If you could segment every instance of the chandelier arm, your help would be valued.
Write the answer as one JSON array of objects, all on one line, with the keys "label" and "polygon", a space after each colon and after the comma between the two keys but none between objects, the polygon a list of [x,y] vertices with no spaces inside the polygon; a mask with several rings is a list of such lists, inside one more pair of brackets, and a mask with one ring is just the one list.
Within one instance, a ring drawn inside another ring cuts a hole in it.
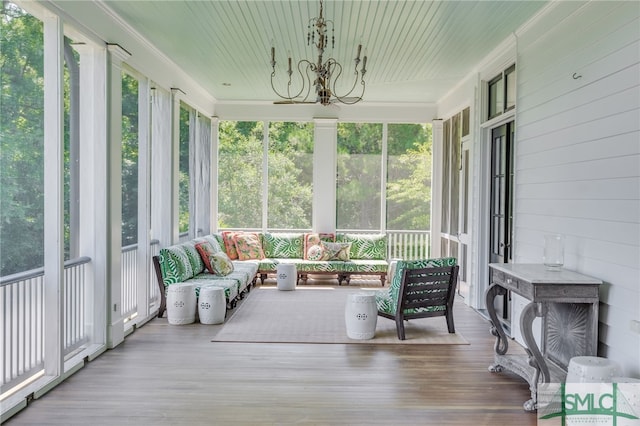
[{"label": "chandelier arm", "polygon": [[[306,60],[302,60],[298,62],[297,70],[302,80],[302,86],[297,94],[292,96],[290,92],[291,85],[292,81],[290,75],[287,85],[287,94],[286,96],[282,94],[276,89],[274,83],[274,79],[276,74],[274,66],[271,76],[271,85],[272,89],[277,96],[283,99],[292,101],[301,96],[305,89],[306,81],[309,79],[308,74],[308,67],[314,65]],[[304,74],[301,67],[305,65],[306,63],[306,69]],[[307,97],[310,90],[310,85],[307,89]],[[304,78],[307,73],[307,79]]]},{"label": "chandelier arm", "polygon": [[[361,83],[362,88],[361,92],[359,96],[355,97],[354,96],[355,100],[351,101],[346,100],[347,96],[346,95],[341,97],[336,95],[335,96],[336,99],[340,102],[347,105],[352,105],[357,103],[361,101],[363,98],[364,93],[365,89],[365,81],[361,79],[360,85]],[[351,92],[348,93],[351,94]]]},{"label": "chandelier arm", "polygon": [[[314,64],[307,60],[302,60],[297,64],[299,69],[303,64],[307,66],[304,67],[306,79],[303,76],[303,86],[300,93],[302,93],[307,82],[308,82],[307,90],[305,96],[304,94],[303,101],[305,102],[307,101],[311,92],[312,85],[311,81],[311,77],[308,73],[314,71]],[[299,70],[301,74],[303,73]]]},{"label": "chandelier arm", "polygon": [[[333,79],[333,83],[332,90],[334,96],[341,102],[346,104],[349,103],[342,100],[342,99],[350,96],[356,88],[360,74],[358,71],[356,65],[354,79],[352,87],[345,93],[339,96],[336,91],[336,84],[342,73],[343,69],[341,64],[337,62],[334,58],[330,58],[327,62],[328,66],[333,66],[333,69],[335,69],[336,75]],[[364,80],[363,75],[360,79],[361,85],[365,86],[364,85]],[[361,93],[360,100],[364,92],[364,87]],[[355,102],[351,102],[351,104],[358,102],[359,100]]]}]

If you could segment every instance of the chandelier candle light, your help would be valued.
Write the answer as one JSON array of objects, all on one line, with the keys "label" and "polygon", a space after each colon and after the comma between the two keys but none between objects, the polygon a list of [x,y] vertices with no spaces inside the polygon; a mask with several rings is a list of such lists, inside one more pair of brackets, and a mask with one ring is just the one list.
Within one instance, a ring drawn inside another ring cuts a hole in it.
[{"label": "chandelier candle light", "polygon": [[[345,104],[354,104],[362,100],[365,88],[364,77],[366,73],[367,53],[360,61],[362,45],[358,45],[354,69],[354,79],[350,90],[341,96],[336,93],[336,83],[341,76],[343,67],[335,58],[324,59],[325,51],[329,43],[326,26],[331,25],[331,48],[335,47],[334,25],[333,21],[323,19],[323,1],[320,0],[320,8],[319,17],[310,19],[308,24],[307,45],[314,45],[317,49],[318,58],[316,63],[305,59],[300,60],[297,64],[297,70],[302,80],[302,86],[298,92],[292,95],[291,91],[293,70],[292,65],[292,58],[288,56],[288,68],[287,73],[289,77],[286,90],[286,95],[281,93],[275,88],[274,81],[276,73],[275,47],[271,46],[271,64],[272,68],[271,79],[272,88],[277,95],[284,100],[275,103],[291,104],[300,103],[319,103],[326,105],[338,102]],[[311,87],[315,87],[315,101],[311,100]],[[359,92],[359,96],[352,96],[354,91]],[[355,91],[359,84],[361,86],[359,91]],[[362,61],[362,67],[358,68]]]}]

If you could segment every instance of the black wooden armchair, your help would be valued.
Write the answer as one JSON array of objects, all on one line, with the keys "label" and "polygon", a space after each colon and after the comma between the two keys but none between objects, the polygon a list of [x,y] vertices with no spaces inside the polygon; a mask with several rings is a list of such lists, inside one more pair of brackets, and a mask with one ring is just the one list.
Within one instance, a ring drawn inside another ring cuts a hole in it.
[{"label": "black wooden armchair", "polygon": [[393,294],[394,298],[389,310],[378,310],[378,315],[395,320],[399,340],[405,340],[404,321],[412,319],[445,316],[449,333],[455,333],[453,314],[453,304],[459,266],[446,266],[442,267],[410,268],[404,269],[398,292]]}]

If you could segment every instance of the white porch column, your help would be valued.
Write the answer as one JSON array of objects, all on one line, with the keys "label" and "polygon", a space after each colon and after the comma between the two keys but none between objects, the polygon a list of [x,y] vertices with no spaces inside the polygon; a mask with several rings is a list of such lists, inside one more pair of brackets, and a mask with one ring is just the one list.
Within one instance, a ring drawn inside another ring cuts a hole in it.
[{"label": "white porch column", "polygon": [[314,232],[332,233],[336,231],[336,184],[337,162],[337,119],[314,119],[315,129],[314,133],[313,174],[313,209],[312,228]]},{"label": "white porch column", "polygon": [[171,95],[160,88],[152,89],[151,131],[151,162],[153,166],[151,170],[151,222],[152,238],[159,240],[161,247],[169,246],[173,243],[172,234],[173,230],[172,223],[172,210],[171,206],[172,200],[172,137],[171,112],[172,108]]},{"label": "white porch column", "polygon": [[121,157],[122,145],[122,61],[131,56],[118,45],[111,44],[107,46],[109,63],[107,84],[109,105],[108,110],[109,123],[108,127],[107,170],[108,177],[107,196],[107,259],[108,264],[107,275],[107,282],[109,286],[108,311],[108,319],[109,323],[107,335],[108,345],[111,349],[121,343],[124,339],[124,327],[122,315],[121,299],[122,287],[121,279],[122,227],[122,161]]},{"label": "white porch column", "polygon": [[443,178],[442,174],[443,156],[443,122],[440,118],[432,121],[432,186],[431,197],[430,252],[431,257],[441,257],[440,242],[440,235],[442,215],[442,183]]},{"label": "white porch column", "polygon": [[100,189],[108,187],[107,161],[108,146],[107,129],[107,48],[83,44],[73,46],[80,56],[80,141],[79,158],[80,168],[79,191],[80,196],[79,241],[79,253],[92,259],[88,266],[86,303],[87,334],[95,345],[105,346],[107,341],[107,294],[108,286],[107,277],[109,266],[107,262],[108,235],[107,231],[108,211],[108,201],[106,192]]},{"label": "white porch column", "polygon": [[219,118],[214,116],[215,117],[211,117],[211,123],[210,127],[211,133],[210,141],[211,145],[210,152],[210,166],[209,170],[210,176],[210,195],[209,199],[210,203],[209,219],[210,223],[210,233],[214,233],[218,231],[217,227],[218,223],[218,162],[219,154],[218,150],[219,144]]},{"label": "white porch column", "polygon": [[63,309],[64,293],[64,236],[63,232],[64,210],[63,174],[64,170],[63,154],[64,150],[64,116],[63,101],[64,97],[63,80],[63,25],[60,18],[46,13],[43,19],[44,30],[44,206],[46,213],[44,217],[44,303],[46,307],[44,311],[44,372],[46,376],[59,377],[64,371],[63,343],[64,327],[64,313]]}]

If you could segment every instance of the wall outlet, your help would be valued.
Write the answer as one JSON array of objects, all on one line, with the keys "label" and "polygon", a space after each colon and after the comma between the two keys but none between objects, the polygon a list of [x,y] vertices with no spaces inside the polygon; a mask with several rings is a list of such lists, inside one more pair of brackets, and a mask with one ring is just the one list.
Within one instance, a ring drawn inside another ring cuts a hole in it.
[{"label": "wall outlet", "polygon": [[631,331],[636,332],[634,333],[640,334],[640,321],[636,320],[631,320],[630,323],[630,327]]}]

